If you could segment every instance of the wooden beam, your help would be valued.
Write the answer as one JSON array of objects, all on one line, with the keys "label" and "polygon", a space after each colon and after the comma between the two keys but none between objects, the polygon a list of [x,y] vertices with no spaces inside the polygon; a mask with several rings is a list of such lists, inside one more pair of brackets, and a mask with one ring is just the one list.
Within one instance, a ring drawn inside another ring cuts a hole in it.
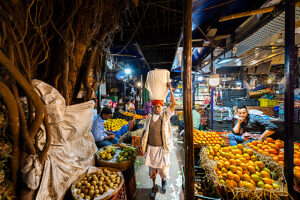
[{"label": "wooden beam", "polygon": [[[237,13],[230,15],[222,17],[219,20],[219,22],[222,22],[230,20],[239,18],[244,17],[260,14],[272,12],[275,8],[277,6],[272,6],[270,7],[262,8],[249,11]],[[295,7],[300,7],[300,1],[295,4]]]},{"label": "wooden beam", "polygon": [[185,178],[185,182],[184,199],[189,200],[194,200],[194,158],[193,135],[193,129],[192,106],[192,72],[191,74],[192,66],[192,0],[185,0],[184,3],[184,25],[183,23],[184,29],[184,41],[183,58],[184,62],[183,81],[183,99],[184,121],[184,139],[185,161],[185,166],[184,170]]},{"label": "wooden beam", "polygon": [[294,164],[293,166],[294,160],[294,114],[294,75],[296,59],[295,54],[295,3],[292,3],[292,1],[286,1],[285,10],[285,71],[285,84],[284,107],[284,167],[284,173],[287,183],[288,188],[288,192],[294,197],[295,192],[294,191],[293,180],[294,182],[294,176],[293,172]]}]

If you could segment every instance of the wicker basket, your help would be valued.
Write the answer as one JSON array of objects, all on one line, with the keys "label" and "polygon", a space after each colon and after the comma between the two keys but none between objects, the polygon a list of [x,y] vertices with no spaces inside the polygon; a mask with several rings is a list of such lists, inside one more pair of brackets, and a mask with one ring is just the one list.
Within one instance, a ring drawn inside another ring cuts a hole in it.
[{"label": "wicker basket", "polygon": [[[124,171],[126,171],[130,166],[134,165],[136,157],[136,156],[132,158],[132,159],[128,161],[124,161],[119,163],[108,162],[108,161],[102,159],[99,155],[99,153],[102,149],[102,148],[98,150],[96,154],[97,164],[97,166],[102,167],[109,167],[117,169],[123,172]],[[104,146],[103,148],[105,148]]]},{"label": "wicker basket", "polygon": [[[71,188],[72,197],[76,200],[81,200],[83,199],[76,194],[75,193],[76,184],[80,181],[88,174],[90,173],[85,172],[87,173],[85,173],[81,175],[72,183]],[[114,192],[107,196],[101,199],[102,200],[107,200],[109,199],[121,189],[124,183],[124,178],[121,172],[120,174],[120,183],[118,187]],[[115,172],[113,171],[117,172],[120,172],[120,170],[108,167],[96,167],[99,169],[108,169],[110,171]]]}]

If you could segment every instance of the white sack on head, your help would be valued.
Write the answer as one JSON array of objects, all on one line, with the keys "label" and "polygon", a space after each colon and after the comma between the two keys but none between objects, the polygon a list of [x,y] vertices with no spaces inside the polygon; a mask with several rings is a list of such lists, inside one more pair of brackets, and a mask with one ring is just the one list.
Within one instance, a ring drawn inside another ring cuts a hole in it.
[{"label": "white sack on head", "polygon": [[165,100],[165,99],[168,94],[168,92],[167,83],[170,82],[170,73],[168,70],[162,69],[157,69],[149,72],[148,71],[147,79],[145,85],[146,88],[149,92],[149,96],[151,100]]}]

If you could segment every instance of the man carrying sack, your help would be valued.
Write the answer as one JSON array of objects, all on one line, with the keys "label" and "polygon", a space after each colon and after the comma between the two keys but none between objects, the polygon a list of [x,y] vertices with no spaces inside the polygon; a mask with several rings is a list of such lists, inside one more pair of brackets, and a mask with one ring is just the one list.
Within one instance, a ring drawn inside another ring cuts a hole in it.
[{"label": "man carrying sack", "polygon": [[164,100],[153,100],[152,103],[154,111],[147,116],[144,127],[144,133],[142,139],[142,145],[141,143],[142,152],[145,153],[145,165],[149,167],[149,175],[153,182],[153,187],[150,194],[150,198],[154,198],[158,189],[158,188],[155,182],[156,180],[156,175],[159,174],[162,179],[162,189],[165,193],[167,186],[167,181],[165,180],[169,178],[169,170],[170,160],[169,147],[172,137],[170,119],[174,113],[176,102],[172,90],[170,83],[168,81],[167,86],[170,92],[171,100],[171,104],[168,108],[164,109]]}]

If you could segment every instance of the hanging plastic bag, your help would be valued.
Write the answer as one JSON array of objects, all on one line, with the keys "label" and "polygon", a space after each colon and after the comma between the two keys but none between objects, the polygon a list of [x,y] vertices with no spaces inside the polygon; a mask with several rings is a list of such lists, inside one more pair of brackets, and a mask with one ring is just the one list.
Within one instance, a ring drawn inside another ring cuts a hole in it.
[{"label": "hanging plastic bag", "polygon": [[149,95],[151,100],[165,100],[165,99],[168,94],[168,92],[167,83],[170,82],[170,73],[168,70],[162,69],[157,69],[149,72],[148,71],[147,79],[145,85],[146,89],[149,91]]}]

